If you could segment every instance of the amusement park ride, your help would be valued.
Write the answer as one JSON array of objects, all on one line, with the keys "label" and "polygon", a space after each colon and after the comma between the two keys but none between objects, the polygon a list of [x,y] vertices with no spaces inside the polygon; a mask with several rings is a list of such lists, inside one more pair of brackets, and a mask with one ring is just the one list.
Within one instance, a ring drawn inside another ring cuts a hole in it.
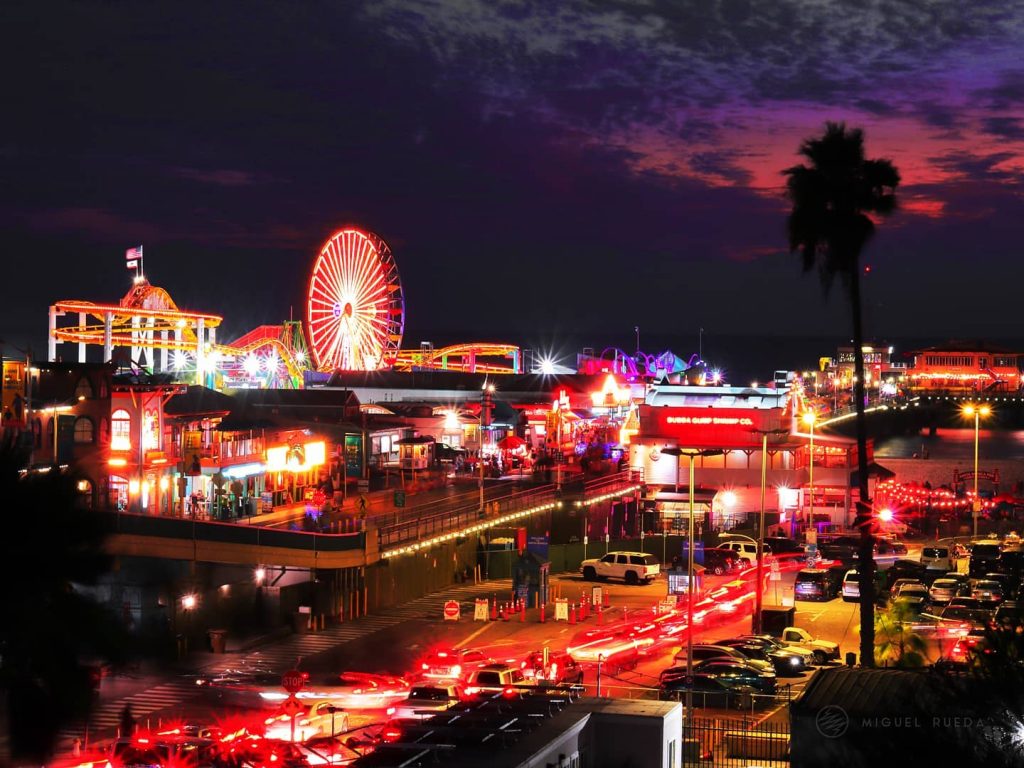
[{"label": "amusement park ride", "polygon": [[[306,371],[439,370],[501,374],[522,373],[520,349],[510,344],[466,343],[437,349],[401,350],[405,321],[405,301],[398,269],[388,245],[378,235],[351,227],[335,232],[323,245],[313,265],[308,284],[305,324],[295,321],[258,327],[227,344],[217,342],[217,330],[223,319],[220,315],[181,310],[165,289],[152,285],[138,269],[132,287],[117,305],[77,300],[58,301],[49,308],[48,360],[57,361],[57,344],[78,344],[78,361],[85,362],[87,345],[102,346],[104,362],[115,359],[115,348],[130,353],[130,366],[143,370],[166,371],[220,388],[303,387]],[[63,324],[59,319],[77,316],[77,324]]]}]

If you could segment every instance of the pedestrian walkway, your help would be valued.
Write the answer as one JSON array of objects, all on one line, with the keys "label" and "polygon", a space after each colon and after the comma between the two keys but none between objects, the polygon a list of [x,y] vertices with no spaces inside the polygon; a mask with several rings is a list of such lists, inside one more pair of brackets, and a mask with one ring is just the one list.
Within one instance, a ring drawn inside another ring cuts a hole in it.
[{"label": "pedestrian walkway", "polygon": [[165,682],[138,692],[101,701],[92,712],[88,721],[63,729],[59,742],[59,749],[70,749],[75,738],[85,739],[87,727],[90,740],[114,737],[125,705],[129,705],[136,722],[143,727],[151,714],[180,708],[198,698],[201,692],[195,683],[195,678],[202,675],[211,676],[231,669],[252,668],[277,672],[283,672],[318,654],[413,619],[442,619],[443,603],[449,600],[464,602],[494,594],[507,598],[512,590],[511,578],[472,584],[457,585],[407,602],[402,605],[337,625],[315,633],[290,635],[256,650],[235,654],[195,653],[189,660],[190,674],[182,674],[178,680]]},{"label": "pedestrian walkway", "polygon": [[[163,683],[138,693],[101,703],[91,714],[87,723],[81,723],[63,730],[59,740],[69,745],[77,738],[85,742],[88,728],[88,740],[92,741],[99,737],[112,737],[120,725],[123,711],[128,705],[131,714],[137,724],[142,727],[148,727],[147,718],[153,713],[169,708],[179,707],[198,697],[200,692],[193,679],[183,679],[179,681]],[[157,722],[150,724],[155,727]]]}]

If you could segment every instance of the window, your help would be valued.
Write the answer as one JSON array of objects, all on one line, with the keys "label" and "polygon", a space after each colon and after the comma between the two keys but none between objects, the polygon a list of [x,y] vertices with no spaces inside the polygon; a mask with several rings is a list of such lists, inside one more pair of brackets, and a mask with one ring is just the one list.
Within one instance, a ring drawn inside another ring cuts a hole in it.
[{"label": "window", "polygon": [[77,383],[74,395],[76,399],[89,399],[93,397],[93,389],[89,381],[86,377],[81,377]]},{"label": "window", "polygon": [[600,562],[605,563],[615,563],[615,555],[609,554],[603,557],[602,557]]},{"label": "window", "polygon": [[78,417],[74,423],[74,432],[73,439],[75,444],[90,444],[94,442],[94,428],[92,420],[87,417]]},{"label": "window", "polygon": [[131,416],[126,410],[120,409],[112,413],[111,422],[111,433],[110,446],[112,450],[129,450],[131,447]]}]

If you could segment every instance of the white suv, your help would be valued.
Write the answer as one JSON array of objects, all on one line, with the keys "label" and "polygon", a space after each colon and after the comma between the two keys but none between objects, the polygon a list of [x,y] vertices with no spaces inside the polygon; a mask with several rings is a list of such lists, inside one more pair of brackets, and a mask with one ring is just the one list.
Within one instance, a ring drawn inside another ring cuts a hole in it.
[{"label": "white suv", "polygon": [[[746,566],[757,563],[757,548],[755,543],[746,541],[740,541],[727,539],[719,543],[718,548],[732,550],[738,555],[741,561],[746,561]],[[765,544],[763,548],[763,553],[766,559],[771,556],[771,549]]]},{"label": "white suv", "polygon": [[622,579],[628,584],[648,583],[660,574],[660,564],[653,555],[640,552],[611,552],[599,559],[591,559],[585,560],[581,563],[580,570],[584,579],[589,580],[613,578]]}]

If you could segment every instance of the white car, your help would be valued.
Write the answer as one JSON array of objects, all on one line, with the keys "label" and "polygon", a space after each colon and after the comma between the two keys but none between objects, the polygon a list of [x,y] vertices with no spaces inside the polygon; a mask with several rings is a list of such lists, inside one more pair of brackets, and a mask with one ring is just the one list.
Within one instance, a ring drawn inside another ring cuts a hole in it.
[{"label": "white car", "polygon": [[852,569],[847,571],[844,577],[842,585],[842,599],[846,602],[858,602],[860,597],[859,580],[859,575],[857,569]]},{"label": "white car", "polygon": [[[391,676],[356,672],[345,672],[338,675],[329,675],[320,679],[312,679],[294,696],[304,703],[316,701],[327,701],[348,710],[385,709],[408,696],[410,685],[404,679]],[[258,689],[256,693],[263,707],[280,706],[289,695],[282,687]]]},{"label": "white car", "polygon": [[449,709],[459,702],[462,698],[462,690],[458,685],[439,683],[433,681],[414,684],[410,690],[408,698],[396,704],[393,712],[389,709],[391,716],[396,719],[424,719]]},{"label": "white car", "polygon": [[472,670],[495,661],[479,649],[467,648],[460,649],[441,649],[433,651],[421,660],[420,667],[420,676],[436,680],[447,680],[460,679],[466,676]]},{"label": "white car", "polygon": [[332,736],[346,732],[349,728],[348,714],[328,700],[312,704],[307,711],[296,715],[293,732],[292,717],[286,713],[269,717],[265,721],[265,738],[303,742],[318,736]]},{"label": "white car", "polygon": [[816,639],[804,629],[793,627],[788,627],[783,632],[781,638],[782,643],[788,647],[809,649],[813,652],[816,660],[819,664],[823,664],[830,660],[838,659],[841,654],[837,643],[830,641]]},{"label": "white car", "polygon": [[660,564],[654,556],[643,552],[610,552],[600,559],[590,559],[582,561],[580,571],[584,579],[590,580],[614,578],[623,580],[628,584],[648,583],[660,574]]},{"label": "white car", "polygon": [[[719,543],[718,549],[728,549],[734,551],[742,561],[746,561],[746,565],[756,564],[757,560],[757,549],[756,544],[752,542],[727,539]],[[770,547],[766,545],[763,548],[763,554],[766,560],[770,557],[772,553]]]}]

